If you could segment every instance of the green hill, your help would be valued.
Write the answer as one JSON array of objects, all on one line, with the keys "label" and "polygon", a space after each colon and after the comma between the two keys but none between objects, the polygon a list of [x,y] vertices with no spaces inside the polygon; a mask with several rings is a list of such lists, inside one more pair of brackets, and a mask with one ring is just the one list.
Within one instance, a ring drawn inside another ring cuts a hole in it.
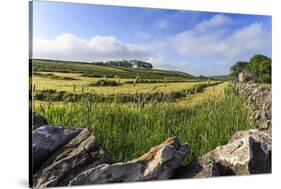
[{"label": "green hill", "polygon": [[111,78],[115,77],[126,78],[136,78],[138,75],[140,78],[151,79],[165,79],[163,78],[172,79],[195,79],[195,77],[187,73],[177,71],[161,70],[156,69],[136,68],[128,68],[119,66],[103,65],[99,65],[91,63],[84,62],[62,61],[54,60],[36,59],[32,59],[32,72],[53,72],[76,73],[80,73],[86,76],[93,77],[106,77]]},{"label": "green hill", "polygon": [[214,80],[219,80],[224,81],[231,80],[234,78],[230,75],[219,75],[215,76],[210,76],[209,78],[213,79]]}]

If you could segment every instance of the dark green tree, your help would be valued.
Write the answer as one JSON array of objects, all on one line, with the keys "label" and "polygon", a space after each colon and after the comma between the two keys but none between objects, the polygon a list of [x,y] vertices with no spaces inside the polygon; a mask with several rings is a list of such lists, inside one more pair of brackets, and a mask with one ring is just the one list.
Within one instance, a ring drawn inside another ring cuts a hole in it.
[{"label": "dark green tree", "polygon": [[230,69],[232,77],[233,75],[236,79],[237,78],[239,74],[242,70],[247,69],[249,63],[244,61],[240,61],[236,62]]},{"label": "dark green tree", "polygon": [[236,62],[230,69],[231,73],[231,77],[232,76],[235,78],[237,78],[240,72],[244,70],[250,71],[251,73],[255,75],[257,81],[261,83],[271,83],[271,72],[272,74],[271,67],[271,62],[272,62],[271,58],[264,55],[258,54],[257,54],[252,57],[251,58],[249,62],[241,61]]},{"label": "dark green tree", "polygon": [[254,55],[250,60],[249,66],[249,70],[257,76],[257,81],[261,83],[271,83],[271,73],[272,73],[271,69],[272,62],[271,58],[260,54],[256,54],[258,55]]}]

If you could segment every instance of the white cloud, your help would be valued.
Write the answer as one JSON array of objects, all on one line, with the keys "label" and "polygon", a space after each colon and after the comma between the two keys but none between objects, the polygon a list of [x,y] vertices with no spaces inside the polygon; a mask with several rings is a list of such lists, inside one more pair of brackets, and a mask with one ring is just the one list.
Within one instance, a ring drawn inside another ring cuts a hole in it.
[{"label": "white cloud", "polygon": [[137,33],[136,31],[135,37],[141,40],[146,40],[150,39],[151,35],[151,33],[147,32],[138,31]]},{"label": "white cloud", "polygon": [[254,23],[252,24],[237,30],[232,33],[229,37],[225,38],[222,42],[225,48],[225,55],[230,58],[234,58],[245,57],[245,55],[251,55],[255,53],[264,52],[269,53],[267,52],[271,52],[271,33],[268,32],[263,29],[263,25],[260,23]]},{"label": "white cloud", "polygon": [[161,53],[163,52],[155,54],[147,59],[145,60],[153,63],[154,68],[158,69],[171,70],[179,71],[183,71],[183,72],[188,70],[188,73],[195,73],[192,64],[186,61],[180,61],[170,60],[165,57],[165,53]]},{"label": "white cloud", "polygon": [[171,46],[175,48],[177,52],[187,57],[200,58],[201,60],[205,58],[205,59],[214,63],[232,64],[239,60],[249,59],[253,54],[258,53],[271,53],[271,32],[264,29],[262,23],[253,23],[247,26],[232,31],[227,28],[229,24],[233,23],[234,21],[223,15],[216,15],[208,20],[202,21],[192,28],[186,31],[179,33],[174,36],[170,38],[170,42]]},{"label": "white cloud", "polygon": [[215,32],[208,33],[201,35],[196,32],[192,30],[188,31],[186,31],[178,34],[174,36],[170,39],[170,43],[172,47],[173,47],[181,54],[187,56],[193,56],[204,57],[213,56],[213,55],[221,52],[224,50],[224,46],[220,43],[221,41],[220,40],[225,33],[225,31],[223,30],[219,30]]},{"label": "white cloud", "polygon": [[194,29],[197,32],[206,32],[211,30],[214,29],[218,28],[218,27],[227,25],[232,23],[233,21],[232,19],[228,17],[223,15],[224,14],[218,14],[207,20],[202,21],[195,26]]},{"label": "white cloud", "polygon": [[153,54],[155,55],[148,58],[147,59],[146,61],[154,63],[153,64],[154,68],[159,69],[170,69],[170,66],[173,66],[171,65],[167,62],[168,61],[164,59],[164,57],[163,53],[159,52],[161,53]]},{"label": "white cloud", "polygon": [[168,28],[168,21],[166,20],[159,20],[155,25],[156,28],[159,29],[164,29]]},{"label": "white cloud", "polygon": [[33,45],[34,49],[33,54],[35,58],[57,59],[68,60],[91,61],[119,59],[130,59],[135,58],[140,59],[144,59],[151,53],[148,49],[141,45],[129,44],[123,43],[114,37],[112,36],[95,36],[89,40],[79,38],[72,34],[68,33],[63,33],[55,38],[54,40],[48,40],[39,38],[35,38]]}]

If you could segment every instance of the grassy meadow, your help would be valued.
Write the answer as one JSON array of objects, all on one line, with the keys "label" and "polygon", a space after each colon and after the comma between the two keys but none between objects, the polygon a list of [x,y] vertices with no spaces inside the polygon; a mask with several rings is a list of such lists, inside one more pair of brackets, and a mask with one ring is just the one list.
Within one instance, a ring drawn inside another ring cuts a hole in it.
[{"label": "grassy meadow", "polygon": [[[189,80],[187,79],[180,82],[171,80],[165,84],[164,81],[159,80],[155,80],[155,83],[137,83],[134,87],[133,83],[126,83],[130,81],[134,82],[134,79],[114,78],[96,78],[81,76],[81,74],[73,73],[52,73],[48,72],[46,73],[38,72],[33,76],[32,80],[35,85],[37,90],[55,89],[59,91],[63,91],[77,93],[81,93],[83,89],[85,93],[86,92],[94,92],[98,94],[108,95],[109,94],[134,94],[138,92],[140,93],[144,93],[152,90],[156,91],[160,91],[167,92],[176,91],[184,89],[189,88],[197,84],[203,83],[207,83],[207,81],[201,81]],[[90,85],[102,79],[105,80],[120,82],[120,86],[104,86],[100,87],[92,86]],[[49,76],[57,76],[57,79]],[[151,82],[154,80],[147,80]],[[63,79],[65,78],[71,78],[69,79]],[[211,81],[212,84],[215,81]],[[40,75],[37,74],[40,73]]]},{"label": "grassy meadow", "polygon": [[[226,143],[235,131],[247,129],[251,127],[247,119],[246,111],[244,107],[244,99],[236,94],[231,82],[204,79],[200,79],[185,73],[172,71],[136,68],[128,68],[64,62],[60,61],[33,60],[32,65],[33,74],[31,79],[30,92],[33,100],[30,105],[33,110],[47,118],[51,125],[62,125],[66,127],[79,127],[88,128],[93,131],[104,147],[110,151],[116,161],[127,161],[138,157],[154,146],[161,143],[167,138],[173,136],[179,136],[181,143],[188,143],[191,148],[191,154],[185,163],[204,154],[218,146]],[[101,80],[103,85],[98,85]]]}]

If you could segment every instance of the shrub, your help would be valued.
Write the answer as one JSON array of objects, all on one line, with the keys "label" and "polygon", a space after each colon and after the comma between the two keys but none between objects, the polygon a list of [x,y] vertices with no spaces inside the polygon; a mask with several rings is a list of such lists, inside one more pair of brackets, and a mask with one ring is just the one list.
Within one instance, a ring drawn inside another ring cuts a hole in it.
[{"label": "shrub", "polygon": [[267,74],[263,74],[265,75],[261,75],[258,79],[258,82],[261,83],[271,83],[271,76]]},{"label": "shrub", "polygon": [[110,80],[99,80],[94,84],[97,86],[118,86],[119,85],[116,81]]}]

